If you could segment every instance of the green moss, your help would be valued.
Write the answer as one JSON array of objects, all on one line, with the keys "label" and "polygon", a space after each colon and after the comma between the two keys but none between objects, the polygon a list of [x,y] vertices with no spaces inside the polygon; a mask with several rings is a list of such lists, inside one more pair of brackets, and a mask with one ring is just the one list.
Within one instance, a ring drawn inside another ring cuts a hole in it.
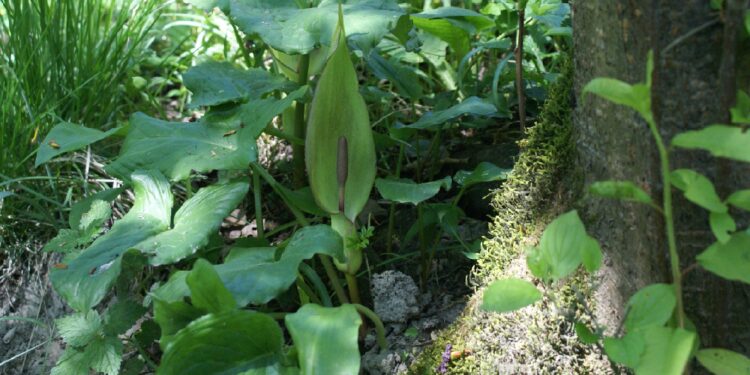
[{"label": "green moss", "polygon": [[609,373],[608,364],[596,350],[582,344],[576,339],[571,320],[582,317],[583,307],[579,300],[584,297],[590,305],[591,280],[582,272],[562,285],[554,285],[542,302],[532,307],[508,314],[485,313],[480,308],[482,287],[499,278],[512,276],[521,277],[527,276],[524,253],[528,246],[535,244],[541,231],[554,217],[570,208],[582,192],[582,179],[572,166],[575,152],[572,136],[572,65],[568,59],[565,65],[564,73],[552,87],[540,117],[535,126],[528,129],[526,138],[520,142],[521,153],[512,173],[502,187],[493,193],[492,204],[496,214],[490,226],[490,236],[483,243],[482,251],[471,278],[477,291],[458,320],[440,333],[438,339],[423,351],[410,369],[411,374],[433,374],[439,364],[446,344],[450,343],[455,350],[469,349],[473,354],[450,364],[449,374],[517,373]]}]

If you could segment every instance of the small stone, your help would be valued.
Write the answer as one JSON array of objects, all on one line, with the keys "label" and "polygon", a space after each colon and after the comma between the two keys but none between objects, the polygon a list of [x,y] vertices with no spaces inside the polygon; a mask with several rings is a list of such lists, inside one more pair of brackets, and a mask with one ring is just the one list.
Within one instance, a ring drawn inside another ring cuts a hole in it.
[{"label": "small stone", "polygon": [[416,297],[420,295],[419,290],[414,281],[411,277],[398,271],[389,270],[373,276],[371,283],[375,311],[382,321],[387,322],[406,323],[409,319],[418,315],[421,309]]}]

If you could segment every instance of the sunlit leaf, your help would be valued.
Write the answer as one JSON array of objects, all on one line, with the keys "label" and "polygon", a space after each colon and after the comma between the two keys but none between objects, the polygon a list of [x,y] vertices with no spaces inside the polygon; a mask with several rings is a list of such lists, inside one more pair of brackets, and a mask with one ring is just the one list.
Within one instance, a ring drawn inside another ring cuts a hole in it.
[{"label": "sunlit leaf", "polygon": [[505,279],[495,281],[489,285],[483,294],[483,302],[481,307],[483,310],[497,312],[501,313],[514,311],[532,304],[541,299],[543,294],[531,283],[527,281],[519,279]]},{"label": "sunlit leaf", "polygon": [[728,242],[730,240],[732,232],[736,231],[737,228],[736,223],[732,217],[729,213],[722,213],[710,212],[709,217],[709,221],[711,229],[713,233],[719,242],[724,243]]},{"label": "sunlit leaf", "polygon": [[491,116],[497,113],[496,107],[492,104],[484,101],[477,97],[469,97],[460,103],[447,109],[427,113],[416,122],[407,127],[417,129],[424,129],[437,130],[451,120],[463,115],[486,116]]},{"label": "sunlit leaf", "polygon": [[646,85],[641,84],[631,85],[616,79],[608,78],[596,78],[587,84],[583,89],[583,93],[593,93],[609,101],[629,107],[640,113],[645,118],[651,117],[650,110],[650,99],[649,92]]},{"label": "sunlit leaf", "polygon": [[662,326],[671,318],[676,304],[676,299],[673,286],[668,284],[653,284],[639,290],[628,300],[628,313],[624,325],[628,332],[632,332],[641,329],[652,326]]},{"label": "sunlit leaf", "polygon": [[649,375],[653,374],[670,375],[678,375],[682,374],[689,361],[694,344],[697,337],[695,333],[682,329],[676,329],[672,328],[651,326],[643,330],[643,336],[645,344],[645,349],[635,370],[636,375]]},{"label": "sunlit leaf", "polygon": [[410,15],[412,20],[416,27],[425,31],[447,42],[456,53],[459,59],[463,57],[470,49],[471,37],[480,31],[493,26],[492,20],[485,16],[468,9],[453,7],[441,7]]},{"label": "sunlit leaf", "polygon": [[750,359],[745,355],[724,349],[715,348],[699,350],[696,356],[701,365],[716,375],[743,375],[750,374]]},{"label": "sunlit leaf", "polygon": [[627,334],[621,338],[608,337],[603,340],[604,348],[608,357],[614,362],[622,364],[630,368],[634,368],[640,363],[641,357],[646,348],[646,343],[641,333],[637,332],[633,332]]},{"label": "sunlit leaf", "polygon": [[40,145],[36,157],[35,168],[61,154],[80,149],[110,136],[119,130],[119,128],[115,128],[105,132],[95,129],[85,127],[67,122],[61,122],[53,127],[44,139]]},{"label": "sunlit leaf", "polygon": [[194,306],[210,313],[219,313],[236,309],[237,304],[231,294],[223,284],[216,271],[211,264],[203,259],[198,259],[193,266],[193,269],[186,275],[186,283],[190,289],[191,297],[191,301]]},{"label": "sunlit leaf", "polygon": [[728,209],[719,197],[712,182],[706,177],[699,173],[689,169],[678,169],[671,172],[673,185],[684,192],[686,198],[690,201],[712,212],[721,213],[726,213]]},{"label": "sunlit leaf", "polygon": [[728,280],[737,280],[750,284],[750,251],[750,234],[743,232],[733,234],[727,243],[716,242],[696,257],[697,261],[703,268]]},{"label": "sunlit leaf", "polygon": [[576,334],[580,341],[586,344],[593,344],[597,343],[600,337],[594,333],[583,323],[577,322],[575,325]]},{"label": "sunlit leaf", "polygon": [[601,181],[593,183],[589,188],[589,191],[593,194],[605,198],[618,199],[638,202],[648,204],[652,204],[652,198],[644,191],[639,187],[630,181]]},{"label": "sunlit leaf", "polygon": [[561,215],[550,223],[543,233],[539,245],[528,252],[527,257],[527,264],[534,275],[545,280],[559,280],[571,274],[584,261],[584,252],[593,252],[586,255],[588,266],[596,270],[597,256],[593,253],[595,249],[592,239],[586,232],[585,228],[576,211],[574,210]]},{"label": "sunlit leaf", "polygon": [[445,190],[449,190],[451,186],[451,176],[447,176],[440,180],[423,183],[417,183],[408,179],[377,179],[375,185],[382,197],[388,200],[401,203],[410,203],[416,205],[437,195],[441,187]]},{"label": "sunlit leaf", "polygon": [[459,185],[468,187],[479,183],[506,180],[511,170],[501,168],[489,162],[480,162],[473,171],[459,171],[454,175],[453,180]]},{"label": "sunlit leaf", "polygon": [[683,148],[692,149],[700,149],[710,152],[713,156],[727,158],[745,162],[750,162],[750,131],[746,131],[742,128],[725,125],[711,125],[700,130],[684,132],[675,136],[672,140],[672,145]]},{"label": "sunlit leaf", "polygon": [[730,195],[727,199],[727,203],[747,211],[750,211],[750,189],[748,190],[743,190],[737,191]]}]

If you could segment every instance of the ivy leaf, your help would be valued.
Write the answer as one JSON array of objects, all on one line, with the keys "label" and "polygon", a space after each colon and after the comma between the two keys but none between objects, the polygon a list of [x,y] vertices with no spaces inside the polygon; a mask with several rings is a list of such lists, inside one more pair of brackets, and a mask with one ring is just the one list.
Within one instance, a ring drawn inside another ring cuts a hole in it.
[{"label": "ivy leaf", "polygon": [[362,323],[359,313],[352,305],[344,305],[333,308],[322,307],[314,304],[306,304],[295,313],[285,316],[285,322],[298,352],[301,373],[306,374],[346,375],[359,373],[360,365],[360,355],[357,344],[359,327]]},{"label": "ivy leaf", "polygon": [[745,162],[750,162],[750,132],[746,131],[742,128],[725,125],[711,125],[700,130],[684,132],[675,136],[672,140],[672,145],[678,147],[689,149],[701,149],[709,152],[714,156],[727,158]]},{"label": "ivy leaf", "polygon": [[639,290],[629,299],[628,304],[629,310],[624,325],[628,332],[632,332],[652,326],[663,326],[671,317],[676,305],[676,298],[674,294],[674,288],[668,284],[653,284]]},{"label": "ivy leaf", "polygon": [[115,128],[105,132],[95,129],[85,127],[67,122],[61,122],[54,126],[43,140],[37,152],[35,163],[35,168],[61,154],[80,149],[98,141],[106,138],[117,132],[120,128]]},{"label": "ivy leaf", "polygon": [[701,364],[712,373],[718,375],[727,375],[750,374],[750,359],[742,354],[719,348],[712,348],[698,351],[696,357]]},{"label": "ivy leaf", "polygon": [[699,173],[689,169],[678,169],[671,172],[673,185],[684,192],[686,199],[712,212],[721,213],[725,213],[729,210],[717,194],[713,184],[708,178]]},{"label": "ivy leaf", "polygon": [[197,375],[223,373],[234,374],[253,369],[258,369],[276,364],[281,357],[283,340],[281,330],[272,318],[264,314],[243,310],[231,310],[216,314],[209,314],[194,321],[176,334],[164,353],[157,374],[170,374]]},{"label": "ivy leaf", "polygon": [[709,219],[710,226],[713,233],[717,239],[721,243],[725,243],[729,241],[731,237],[731,233],[737,230],[736,223],[732,217],[729,213],[720,213],[710,212]]},{"label": "ivy leaf", "polygon": [[514,311],[532,304],[541,299],[543,294],[531,283],[527,281],[519,279],[506,279],[504,280],[498,280],[490,284],[483,294],[483,302],[481,308],[486,311],[491,311],[501,313]]},{"label": "ivy leaf", "polygon": [[416,205],[437,195],[441,187],[445,190],[449,190],[451,186],[451,177],[447,176],[440,180],[423,183],[417,183],[408,179],[384,179],[378,178],[375,182],[375,186],[383,198],[392,201],[400,203],[409,203]]},{"label": "ivy leaf", "polygon": [[652,204],[652,198],[644,191],[639,187],[630,181],[602,181],[593,183],[589,188],[589,192],[593,194],[604,198],[619,199],[629,201],[633,201],[648,204]]},{"label": "ivy leaf", "polygon": [[747,271],[750,267],[750,234],[743,232],[733,234],[727,243],[716,242],[696,257],[697,261],[703,268],[728,280],[738,280],[750,284],[750,275]]},{"label": "ivy leaf", "polygon": [[429,112],[424,115],[416,122],[408,126],[408,128],[417,129],[437,130],[451,120],[466,114],[470,114],[476,116],[491,116],[497,113],[496,107],[492,104],[484,101],[477,97],[473,96],[466,99],[460,103],[454,106],[444,110]]},{"label": "ivy leaf", "polygon": [[459,171],[454,175],[453,179],[458,185],[468,187],[479,183],[506,180],[511,170],[501,168],[489,162],[480,162],[473,171]]}]

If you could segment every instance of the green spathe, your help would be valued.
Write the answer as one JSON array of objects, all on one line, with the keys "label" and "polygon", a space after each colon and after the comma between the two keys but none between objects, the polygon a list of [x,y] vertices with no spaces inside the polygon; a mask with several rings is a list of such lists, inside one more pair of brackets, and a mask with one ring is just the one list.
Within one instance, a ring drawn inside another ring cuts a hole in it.
[{"label": "green spathe", "polygon": [[339,139],[345,138],[347,143],[347,176],[344,188],[344,214],[352,221],[363,208],[368,198],[374,182],[376,170],[374,142],[365,101],[360,94],[355,70],[350,58],[343,26],[343,15],[339,12],[339,24],[334,35],[337,44],[322,73],[311,105],[306,137],[306,163],[312,191],[316,201],[321,208],[331,214],[339,213],[339,190],[337,174],[337,166],[339,154]]}]

